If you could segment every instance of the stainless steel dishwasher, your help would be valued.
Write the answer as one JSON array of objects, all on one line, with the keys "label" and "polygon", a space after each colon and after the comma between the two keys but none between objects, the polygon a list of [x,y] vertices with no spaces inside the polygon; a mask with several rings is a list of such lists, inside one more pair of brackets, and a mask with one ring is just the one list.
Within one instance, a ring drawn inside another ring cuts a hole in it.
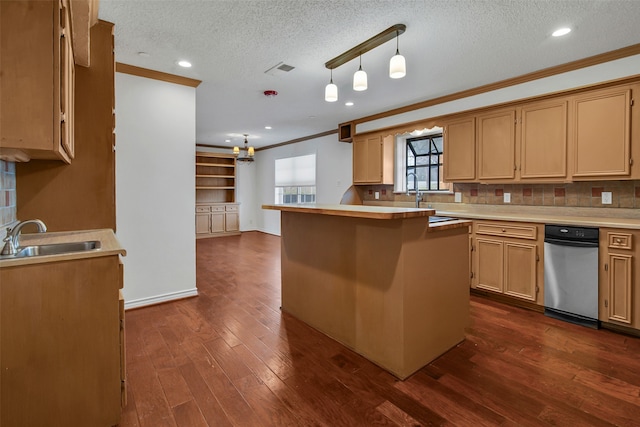
[{"label": "stainless steel dishwasher", "polygon": [[544,297],[545,315],[589,327],[598,328],[598,252],[599,228],[566,226],[558,225],[545,225],[544,254]]}]

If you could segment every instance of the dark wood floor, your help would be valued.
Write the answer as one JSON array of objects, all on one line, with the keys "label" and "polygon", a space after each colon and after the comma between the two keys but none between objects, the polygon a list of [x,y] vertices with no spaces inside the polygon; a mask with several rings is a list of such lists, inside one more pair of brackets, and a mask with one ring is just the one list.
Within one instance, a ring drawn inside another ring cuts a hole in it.
[{"label": "dark wood floor", "polygon": [[128,387],[128,402],[120,426],[370,426],[374,425],[531,426],[640,426],[640,339],[604,330],[593,330],[551,319],[540,314],[475,297],[471,299],[471,324],[464,342],[403,382],[342,346],[279,310],[280,238],[251,231],[238,236],[197,240],[197,281],[199,297],[126,312]]}]

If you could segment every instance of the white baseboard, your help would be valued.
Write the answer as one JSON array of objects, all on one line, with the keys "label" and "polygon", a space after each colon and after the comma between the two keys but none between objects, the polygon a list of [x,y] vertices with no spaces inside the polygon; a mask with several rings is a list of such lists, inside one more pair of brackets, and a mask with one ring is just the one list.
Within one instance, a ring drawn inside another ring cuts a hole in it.
[{"label": "white baseboard", "polygon": [[125,310],[136,308],[168,302],[181,299],[191,297],[199,295],[198,294],[197,288],[190,289],[166,294],[126,301],[125,302]]}]

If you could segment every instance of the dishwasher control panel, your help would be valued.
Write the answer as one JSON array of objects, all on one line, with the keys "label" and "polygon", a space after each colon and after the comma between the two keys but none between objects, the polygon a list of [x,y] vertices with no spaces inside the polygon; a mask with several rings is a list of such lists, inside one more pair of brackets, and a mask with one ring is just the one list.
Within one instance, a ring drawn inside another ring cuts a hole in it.
[{"label": "dishwasher control panel", "polygon": [[569,241],[588,242],[597,244],[599,240],[599,229],[590,227],[581,227],[561,225],[545,225],[545,239],[553,239]]}]

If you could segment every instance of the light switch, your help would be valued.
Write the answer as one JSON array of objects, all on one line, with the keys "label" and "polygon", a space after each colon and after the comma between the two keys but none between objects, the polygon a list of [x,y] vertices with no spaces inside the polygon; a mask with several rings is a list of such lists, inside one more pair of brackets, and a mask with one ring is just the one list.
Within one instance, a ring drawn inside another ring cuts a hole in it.
[{"label": "light switch", "polygon": [[612,192],[602,192],[602,204],[612,204]]},{"label": "light switch", "polygon": [[460,192],[455,192],[454,195],[454,199],[455,203],[461,203],[462,201],[462,193]]},{"label": "light switch", "polygon": [[506,193],[506,191],[503,195],[503,199],[504,203],[510,203],[511,201],[511,197],[510,193]]}]

